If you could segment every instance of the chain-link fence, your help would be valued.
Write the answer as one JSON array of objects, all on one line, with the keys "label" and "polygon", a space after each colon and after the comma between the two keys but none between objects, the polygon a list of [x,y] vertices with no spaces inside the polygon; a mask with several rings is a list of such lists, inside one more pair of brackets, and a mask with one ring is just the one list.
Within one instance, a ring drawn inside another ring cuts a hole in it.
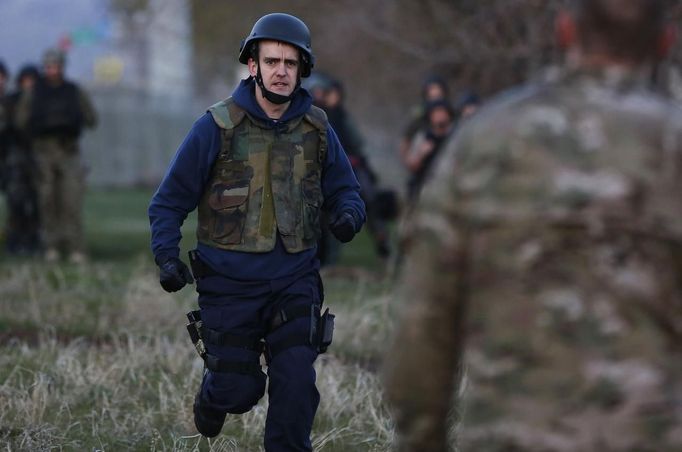
[{"label": "chain-link fence", "polygon": [[99,115],[99,125],[95,130],[86,132],[82,142],[82,150],[88,169],[88,183],[92,186],[154,186],[160,181],[172,157],[193,123],[203,112],[203,107],[196,107],[190,102],[185,102],[152,95],[145,91],[123,88],[107,89],[99,88],[90,92]]}]

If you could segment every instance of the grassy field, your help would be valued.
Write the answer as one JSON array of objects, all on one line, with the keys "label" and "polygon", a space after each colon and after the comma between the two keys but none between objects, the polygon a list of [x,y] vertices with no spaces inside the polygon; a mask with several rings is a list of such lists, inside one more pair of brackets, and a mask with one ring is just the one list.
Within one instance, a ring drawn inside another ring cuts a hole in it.
[{"label": "grassy field", "polygon": [[[0,262],[0,443],[2,450],[88,450],[259,451],[261,447],[267,399],[246,415],[229,417],[221,435],[210,442],[198,436],[192,423],[191,404],[200,380],[202,364],[186,336],[184,312],[196,307],[196,294],[191,286],[175,294],[164,293],[157,283],[157,272],[148,250],[149,235],[146,208],[151,192],[143,190],[89,192],[85,211],[89,263],[83,266],[46,264],[35,260],[11,260],[4,256]],[[385,278],[365,233],[344,250],[340,269],[324,273],[327,303],[338,316],[334,347],[317,361],[318,383],[322,399],[312,434],[316,451],[388,451],[393,433],[376,372],[390,331],[392,318],[391,285]],[[194,218],[189,218],[184,231],[186,249],[193,243]]]}]

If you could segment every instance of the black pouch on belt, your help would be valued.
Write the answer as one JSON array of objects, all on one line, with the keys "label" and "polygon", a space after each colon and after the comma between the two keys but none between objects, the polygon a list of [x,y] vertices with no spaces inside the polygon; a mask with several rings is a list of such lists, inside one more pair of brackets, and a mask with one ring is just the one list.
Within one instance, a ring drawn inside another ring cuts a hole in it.
[{"label": "black pouch on belt", "polygon": [[[319,353],[325,353],[330,344],[332,343],[334,327],[335,315],[329,312],[329,308],[327,308],[321,316],[318,317],[316,336],[317,334],[317,347]],[[319,307],[318,312],[319,314]]]}]

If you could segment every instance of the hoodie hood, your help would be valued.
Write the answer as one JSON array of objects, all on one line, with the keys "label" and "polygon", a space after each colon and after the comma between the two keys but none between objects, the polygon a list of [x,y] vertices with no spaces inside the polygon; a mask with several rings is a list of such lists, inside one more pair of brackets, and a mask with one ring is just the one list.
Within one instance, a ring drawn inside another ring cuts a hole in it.
[{"label": "hoodie hood", "polygon": [[255,95],[255,89],[256,83],[253,77],[242,80],[232,94],[232,97],[236,104],[245,110],[252,116],[274,126],[278,123],[286,122],[292,119],[300,117],[307,113],[312,104],[312,98],[308,92],[304,89],[298,89],[289,106],[280,119],[276,120],[269,118],[258,104]]}]

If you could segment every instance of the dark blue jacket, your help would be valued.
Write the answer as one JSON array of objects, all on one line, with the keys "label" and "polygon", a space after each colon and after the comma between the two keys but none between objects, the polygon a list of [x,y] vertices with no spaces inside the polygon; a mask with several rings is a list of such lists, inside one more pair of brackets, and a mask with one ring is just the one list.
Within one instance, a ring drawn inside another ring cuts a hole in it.
[{"label": "dark blue jacket", "polygon": [[[197,207],[209,179],[212,166],[220,150],[220,130],[209,112],[197,120],[176,153],[169,168],[151,202],[148,210],[151,228],[151,246],[157,262],[169,257],[179,257],[180,227],[189,213]],[[223,250],[200,243],[197,248],[202,259],[215,270],[232,279],[253,281],[260,280],[270,280],[288,276],[319,266],[314,248],[293,254],[286,251],[278,235],[275,247],[270,253],[249,253]],[[365,220],[365,206],[359,195],[359,185],[335,133],[330,125],[327,132],[328,152],[322,175],[322,189],[325,200],[323,208],[334,218],[344,212],[350,212],[357,221],[358,229]],[[312,103],[310,95],[303,89],[299,90],[281,119],[276,121],[268,118],[255,99],[255,82],[250,78],[241,82],[232,95],[235,102],[252,115],[267,122],[274,128],[279,124],[301,116],[308,111]]]}]

